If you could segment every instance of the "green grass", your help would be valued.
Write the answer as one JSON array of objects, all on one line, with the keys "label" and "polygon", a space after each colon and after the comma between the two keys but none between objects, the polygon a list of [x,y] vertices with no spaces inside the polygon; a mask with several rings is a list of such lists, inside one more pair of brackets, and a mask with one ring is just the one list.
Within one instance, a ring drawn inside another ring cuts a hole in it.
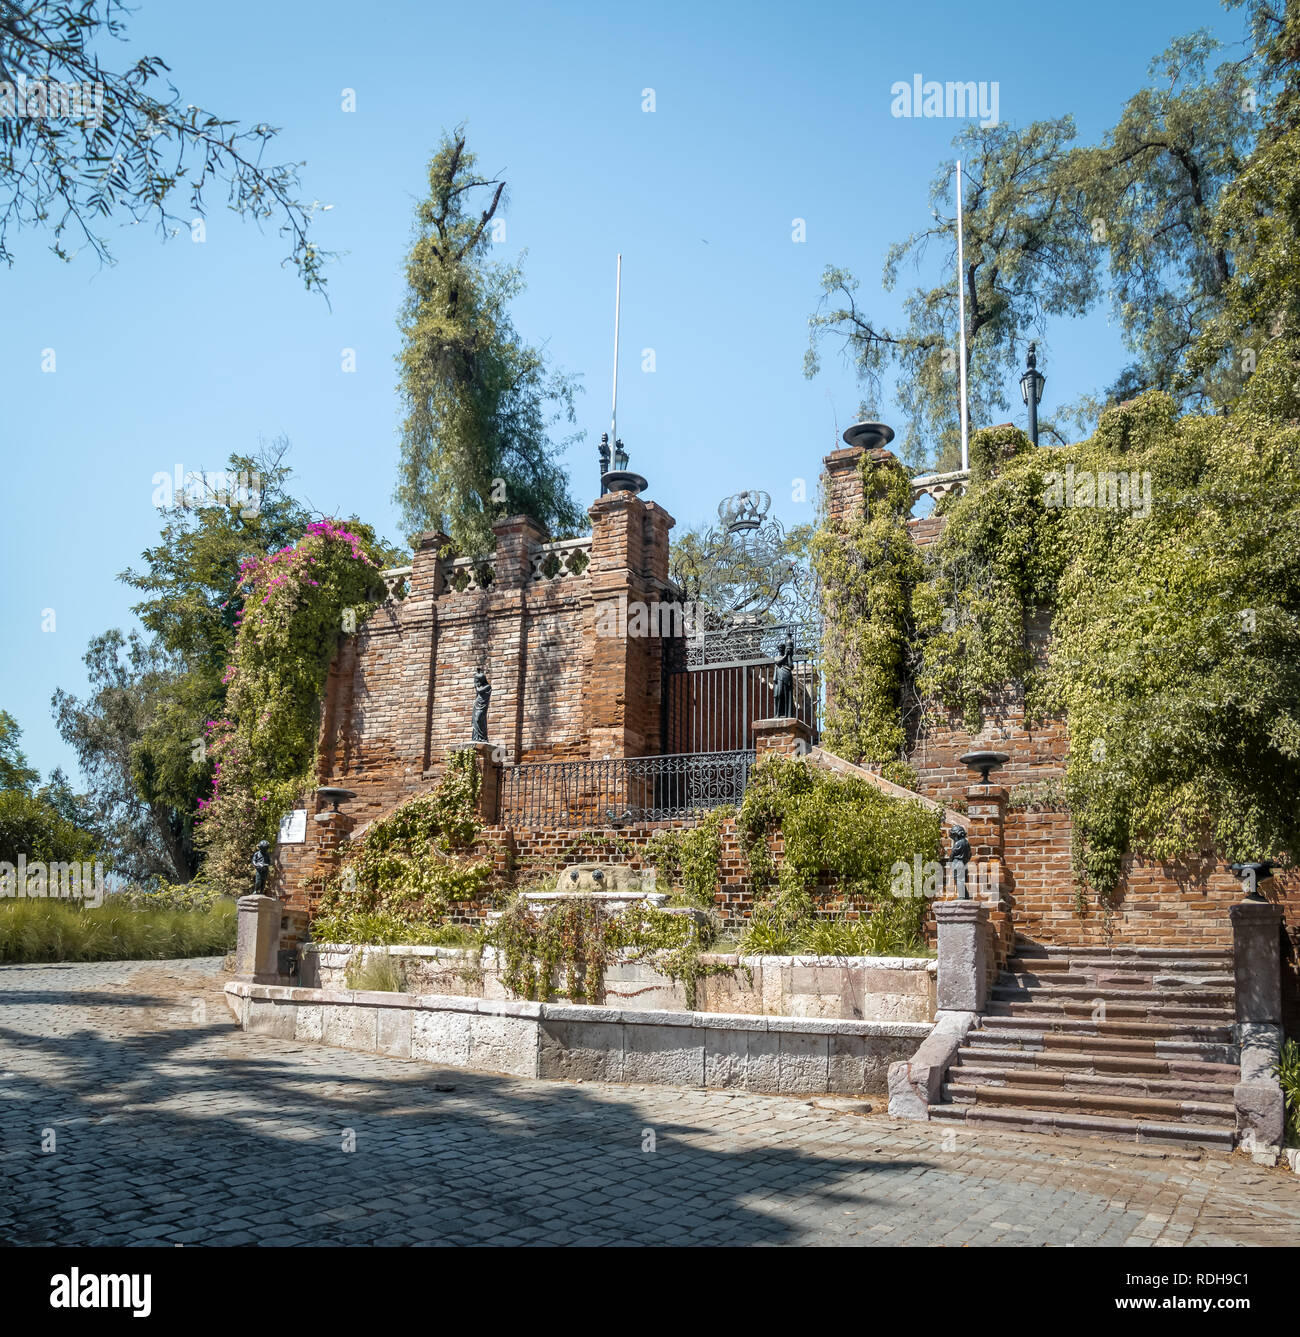
[{"label": "green grass", "polygon": [[854,920],[840,919],[813,919],[789,926],[774,916],[759,916],[752,920],[735,949],[743,954],[769,955],[868,956],[924,956],[930,953],[923,938],[909,919],[895,912],[891,905],[866,917]]},{"label": "green grass", "polygon": [[225,955],[234,949],[236,934],[236,907],[232,899],[220,901],[207,910],[137,908],[111,897],[99,908],[87,909],[65,901],[49,899],[24,899],[0,903],[0,962],[37,962],[163,959]]}]

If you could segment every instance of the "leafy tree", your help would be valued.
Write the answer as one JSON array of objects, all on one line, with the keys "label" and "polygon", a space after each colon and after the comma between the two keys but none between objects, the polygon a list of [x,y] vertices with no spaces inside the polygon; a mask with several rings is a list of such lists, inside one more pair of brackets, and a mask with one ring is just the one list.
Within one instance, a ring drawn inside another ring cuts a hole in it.
[{"label": "leafy tree", "polygon": [[571,441],[553,445],[548,429],[562,417],[574,422],[575,380],[551,370],[542,352],[524,342],[513,326],[507,305],[524,287],[520,266],[489,262],[492,226],[504,199],[505,181],[479,174],[461,128],[444,137],[428,168],[429,196],[416,209],[415,235],[407,262],[407,292],[399,323],[403,339],[399,387],[405,410],[396,498],[407,524],[415,531],[444,528],[458,549],[471,554],[490,549],[492,520],[508,514],[528,514],[558,535],[577,531],[584,517],[571,497],[558,457]]},{"label": "leafy tree", "polygon": [[1177,39],[1149,68],[1154,84],[1135,93],[1098,147],[1075,149],[1060,169],[1062,177],[1075,180],[1082,197],[1080,207],[1095,240],[1104,245],[1109,265],[1111,299],[1118,326],[1135,358],[1106,393],[1107,402],[1120,402],[1150,389],[1179,390],[1182,405],[1200,407],[1223,402],[1240,390],[1242,368],[1227,355],[1189,379],[1184,362],[1206,323],[1220,310],[1233,272],[1233,253],[1211,229],[1215,206],[1224,187],[1241,172],[1258,124],[1246,70],[1238,63],[1224,62],[1211,71],[1208,64],[1221,46],[1204,31]]},{"label": "leafy tree", "polygon": [[62,771],[56,768],[47,784],[39,787],[39,772],[28,764],[19,744],[21,729],[12,715],[0,710],[0,860],[15,865],[20,854],[30,862],[88,862],[99,854],[99,845],[90,810],[84,799],[75,794]]},{"label": "leafy tree", "polygon": [[[119,0],[59,0],[53,3],[0,0],[0,259],[13,263],[9,232],[32,226],[52,226],[54,254],[67,261],[86,245],[104,262],[113,260],[101,228],[116,213],[138,222],[153,219],[164,236],[191,224],[173,213],[174,192],[187,189],[191,214],[203,215],[214,182],[226,186],[226,205],[247,220],[277,220],[291,250],[284,263],[292,263],[308,288],[324,291],[323,264],[331,257],[318,249],[308,233],[320,205],[299,200],[298,164],[265,165],[262,157],[279,130],[261,123],[246,129],[190,103],[165,79],[170,67],[158,56],[142,56],[121,73],[105,68],[95,47],[105,39],[125,39],[126,6]],[[88,102],[64,104],[64,93],[73,85],[98,91]]]},{"label": "leafy tree", "polygon": [[706,624],[720,623],[732,614],[758,615],[771,624],[810,622],[815,617],[817,604],[808,550],[813,528],[811,524],[772,530],[762,548],[762,559],[757,562],[718,526],[698,524],[672,543],[669,575],[682,590],[685,600],[702,606]]},{"label": "leafy tree", "polygon": [[[1009,125],[968,127],[952,141],[964,172],[964,270],[961,277],[966,299],[968,388],[971,424],[982,426],[1009,408],[1005,387],[1020,371],[1026,339],[1043,332],[1048,316],[1083,314],[1098,294],[1099,256],[1081,214],[1079,191],[1061,169],[1076,132],[1071,116],[1036,122],[1021,131]],[[897,373],[896,394],[909,429],[899,448],[908,464],[955,468],[960,458],[958,301],[955,282],[957,241],[952,163],[937,172],[930,190],[932,225],[889,248],[882,286],[892,292],[905,259],[919,264],[933,246],[940,249],[942,280],[930,288],[916,287],[904,301],[906,324],[899,330],[882,324],[857,303],[858,280],[846,269],[830,266],[822,274],[822,302],[810,321],[810,345],[805,357],[805,375],[819,371],[821,344],[835,338],[866,389],[865,414],[880,396],[885,371]]]},{"label": "leafy tree", "polygon": [[29,792],[39,780],[39,771],[29,765],[26,757],[19,744],[21,729],[14,717],[5,711],[0,710],[0,790]]},{"label": "leafy tree", "polygon": [[[1264,118],[1255,148],[1235,179],[1220,193],[1212,226],[1213,244],[1233,256],[1234,269],[1224,288],[1222,309],[1207,324],[1189,363],[1199,373],[1236,353],[1239,359],[1270,363],[1269,390],[1271,411],[1280,417],[1300,417],[1300,231],[1300,6],[1292,1],[1251,0],[1247,7],[1254,46],[1247,66],[1256,79]],[[1254,390],[1257,399],[1266,393],[1262,386]],[[1228,0],[1235,8],[1243,0]]]}]

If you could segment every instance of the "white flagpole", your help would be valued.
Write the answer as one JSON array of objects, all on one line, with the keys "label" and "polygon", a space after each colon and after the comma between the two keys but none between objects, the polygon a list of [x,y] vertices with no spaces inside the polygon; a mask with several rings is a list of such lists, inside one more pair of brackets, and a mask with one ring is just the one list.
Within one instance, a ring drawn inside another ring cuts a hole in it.
[{"label": "white flagpole", "polygon": [[617,255],[616,286],[615,332],[614,343],[613,397],[610,442],[611,452],[617,443],[617,397],[621,284],[621,253]]},{"label": "white flagpole", "polygon": [[968,408],[967,385],[966,322],[965,316],[962,181],[961,163],[958,159],[956,166],[957,234],[959,319],[959,360],[961,443],[961,470],[968,471]]}]

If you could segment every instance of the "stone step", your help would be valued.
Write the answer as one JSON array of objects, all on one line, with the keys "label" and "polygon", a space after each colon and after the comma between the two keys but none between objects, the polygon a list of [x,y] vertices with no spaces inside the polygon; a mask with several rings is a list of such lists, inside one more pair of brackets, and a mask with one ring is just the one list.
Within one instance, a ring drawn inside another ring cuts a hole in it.
[{"label": "stone step", "polygon": [[1231,1150],[1235,1140],[1234,1125],[1169,1123],[1151,1119],[1131,1119],[1056,1111],[941,1104],[928,1106],[931,1119],[942,1122],[963,1123],[972,1128],[981,1126],[1009,1131],[1030,1132],[1081,1137],[1095,1137],[1118,1141],[1159,1142],[1204,1146],[1222,1150]]},{"label": "stone step", "polygon": [[1098,947],[1094,946],[1061,946],[1038,944],[1016,937],[1012,956],[1021,959],[1032,958],[1036,961],[1074,958],[1091,961],[1110,961],[1118,965],[1131,963],[1167,960],[1174,962],[1220,961],[1230,967],[1233,954],[1231,949],[1211,948],[1193,949],[1153,948],[1130,946]]},{"label": "stone step", "polygon": [[1229,1044],[1234,1040],[1231,1023],[1199,1023],[1187,1020],[1168,1019],[1159,1021],[1139,1020],[1110,1020],[1093,1022],[1090,1018],[1058,1015],[1026,1015],[1009,1010],[1023,1005],[990,1005],[985,1017],[997,1030],[1041,1035],[1050,1034],[1113,1037],[1127,1037]]},{"label": "stone step", "polygon": [[1159,1001],[1134,1002],[1108,999],[1103,993],[1091,999],[1085,998],[1044,996],[1038,992],[1022,997],[1008,997],[1000,990],[995,990],[982,1015],[994,1017],[1007,1016],[1038,1017],[1091,1018],[1099,1002],[1104,1004],[1104,1020],[1186,1023],[1201,1025],[1232,1025],[1235,1019],[1235,1010],[1228,1006],[1206,1006],[1163,999]]},{"label": "stone step", "polygon": [[1031,1067],[982,1063],[957,1062],[949,1070],[946,1081],[954,1087],[1005,1087],[1157,1100],[1203,1102],[1232,1107],[1232,1083],[1221,1081],[1208,1081],[1195,1074],[1175,1078],[1150,1074],[1128,1074],[1098,1073],[1068,1068]]},{"label": "stone step", "polygon": [[1213,1124],[1235,1126],[1235,1108],[1232,1102],[1179,1099],[1121,1093],[1112,1094],[1089,1091],[1071,1091],[1045,1086],[973,1085],[945,1082],[941,1090],[946,1104],[978,1104],[980,1108],[1028,1108],[1046,1111],[1136,1119],[1151,1118],[1167,1123]]},{"label": "stone step", "polygon": [[1029,973],[1046,977],[1054,977],[1073,972],[1092,975],[1112,973],[1136,980],[1166,974],[1196,977],[1215,975],[1232,981],[1232,956],[1207,958],[1173,959],[1122,958],[1069,956],[1057,957],[1030,957],[1015,955],[1007,960],[1005,969],[1013,973]]},{"label": "stone step", "polygon": [[1038,975],[1025,971],[1002,971],[993,987],[1064,995],[1071,993],[1152,999],[1159,996],[1180,1000],[1194,995],[1225,999],[1231,1004],[1236,996],[1236,983],[1230,975],[1148,975],[1138,972],[1127,975],[1108,975],[1102,972],[1057,971]]},{"label": "stone step", "polygon": [[1076,1034],[1006,1025],[1012,1019],[996,1019],[996,1024],[986,1024],[966,1035],[966,1045],[974,1047],[988,1046],[1051,1055],[1064,1052],[1087,1053],[1115,1056],[1119,1055],[1176,1061],[1204,1061],[1222,1064],[1235,1064],[1239,1059],[1233,1040],[1208,1041],[1199,1039],[1148,1037],[1107,1034]]},{"label": "stone step", "polygon": [[957,1052],[952,1072],[969,1067],[995,1066],[1022,1072],[1036,1071],[1119,1076],[1128,1075],[1200,1082],[1206,1086],[1233,1086],[1239,1079],[1240,1068],[1235,1063],[1211,1061],[1195,1056],[1180,1058],[1159,1058],[1137,1053],[1049,1049],[1031,1050],[990,1045],[964,1045]]}]

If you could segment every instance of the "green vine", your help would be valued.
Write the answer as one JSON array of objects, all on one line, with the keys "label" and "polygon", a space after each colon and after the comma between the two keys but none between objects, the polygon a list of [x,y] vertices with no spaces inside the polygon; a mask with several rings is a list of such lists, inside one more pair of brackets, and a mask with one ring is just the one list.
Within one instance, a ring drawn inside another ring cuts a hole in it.
[{"label": "green vine", "polygon": [[811,541],[811,557],[824,597],[823,672],[834,690],[830,693],[822,741],[829,750],[849,760],[882,763],[901,758],[906,739],[901,710],[910,627],[910,593],[920,576],[921,563],[906,526],[911,506],[909,478],[896,461],[876,462],[867,452],[859,464],[866,501],[865,514],[820,524]]},{"label": "green vine", "polygon": [[[453,904],[485,895],[493,873],[490,861],[472,856],[471,850],[481,830],[476,810],[480,779],[473,751],[468,749],[450,754],[443,777],[433,790],[406,801],[345,845],[339,870],[330,881],[312,922],[313,936],[320,941],[378,941],[434,942],[447,940],[445,917]],[[422,936],[392,938],[391,933],[404,931]]]}]

